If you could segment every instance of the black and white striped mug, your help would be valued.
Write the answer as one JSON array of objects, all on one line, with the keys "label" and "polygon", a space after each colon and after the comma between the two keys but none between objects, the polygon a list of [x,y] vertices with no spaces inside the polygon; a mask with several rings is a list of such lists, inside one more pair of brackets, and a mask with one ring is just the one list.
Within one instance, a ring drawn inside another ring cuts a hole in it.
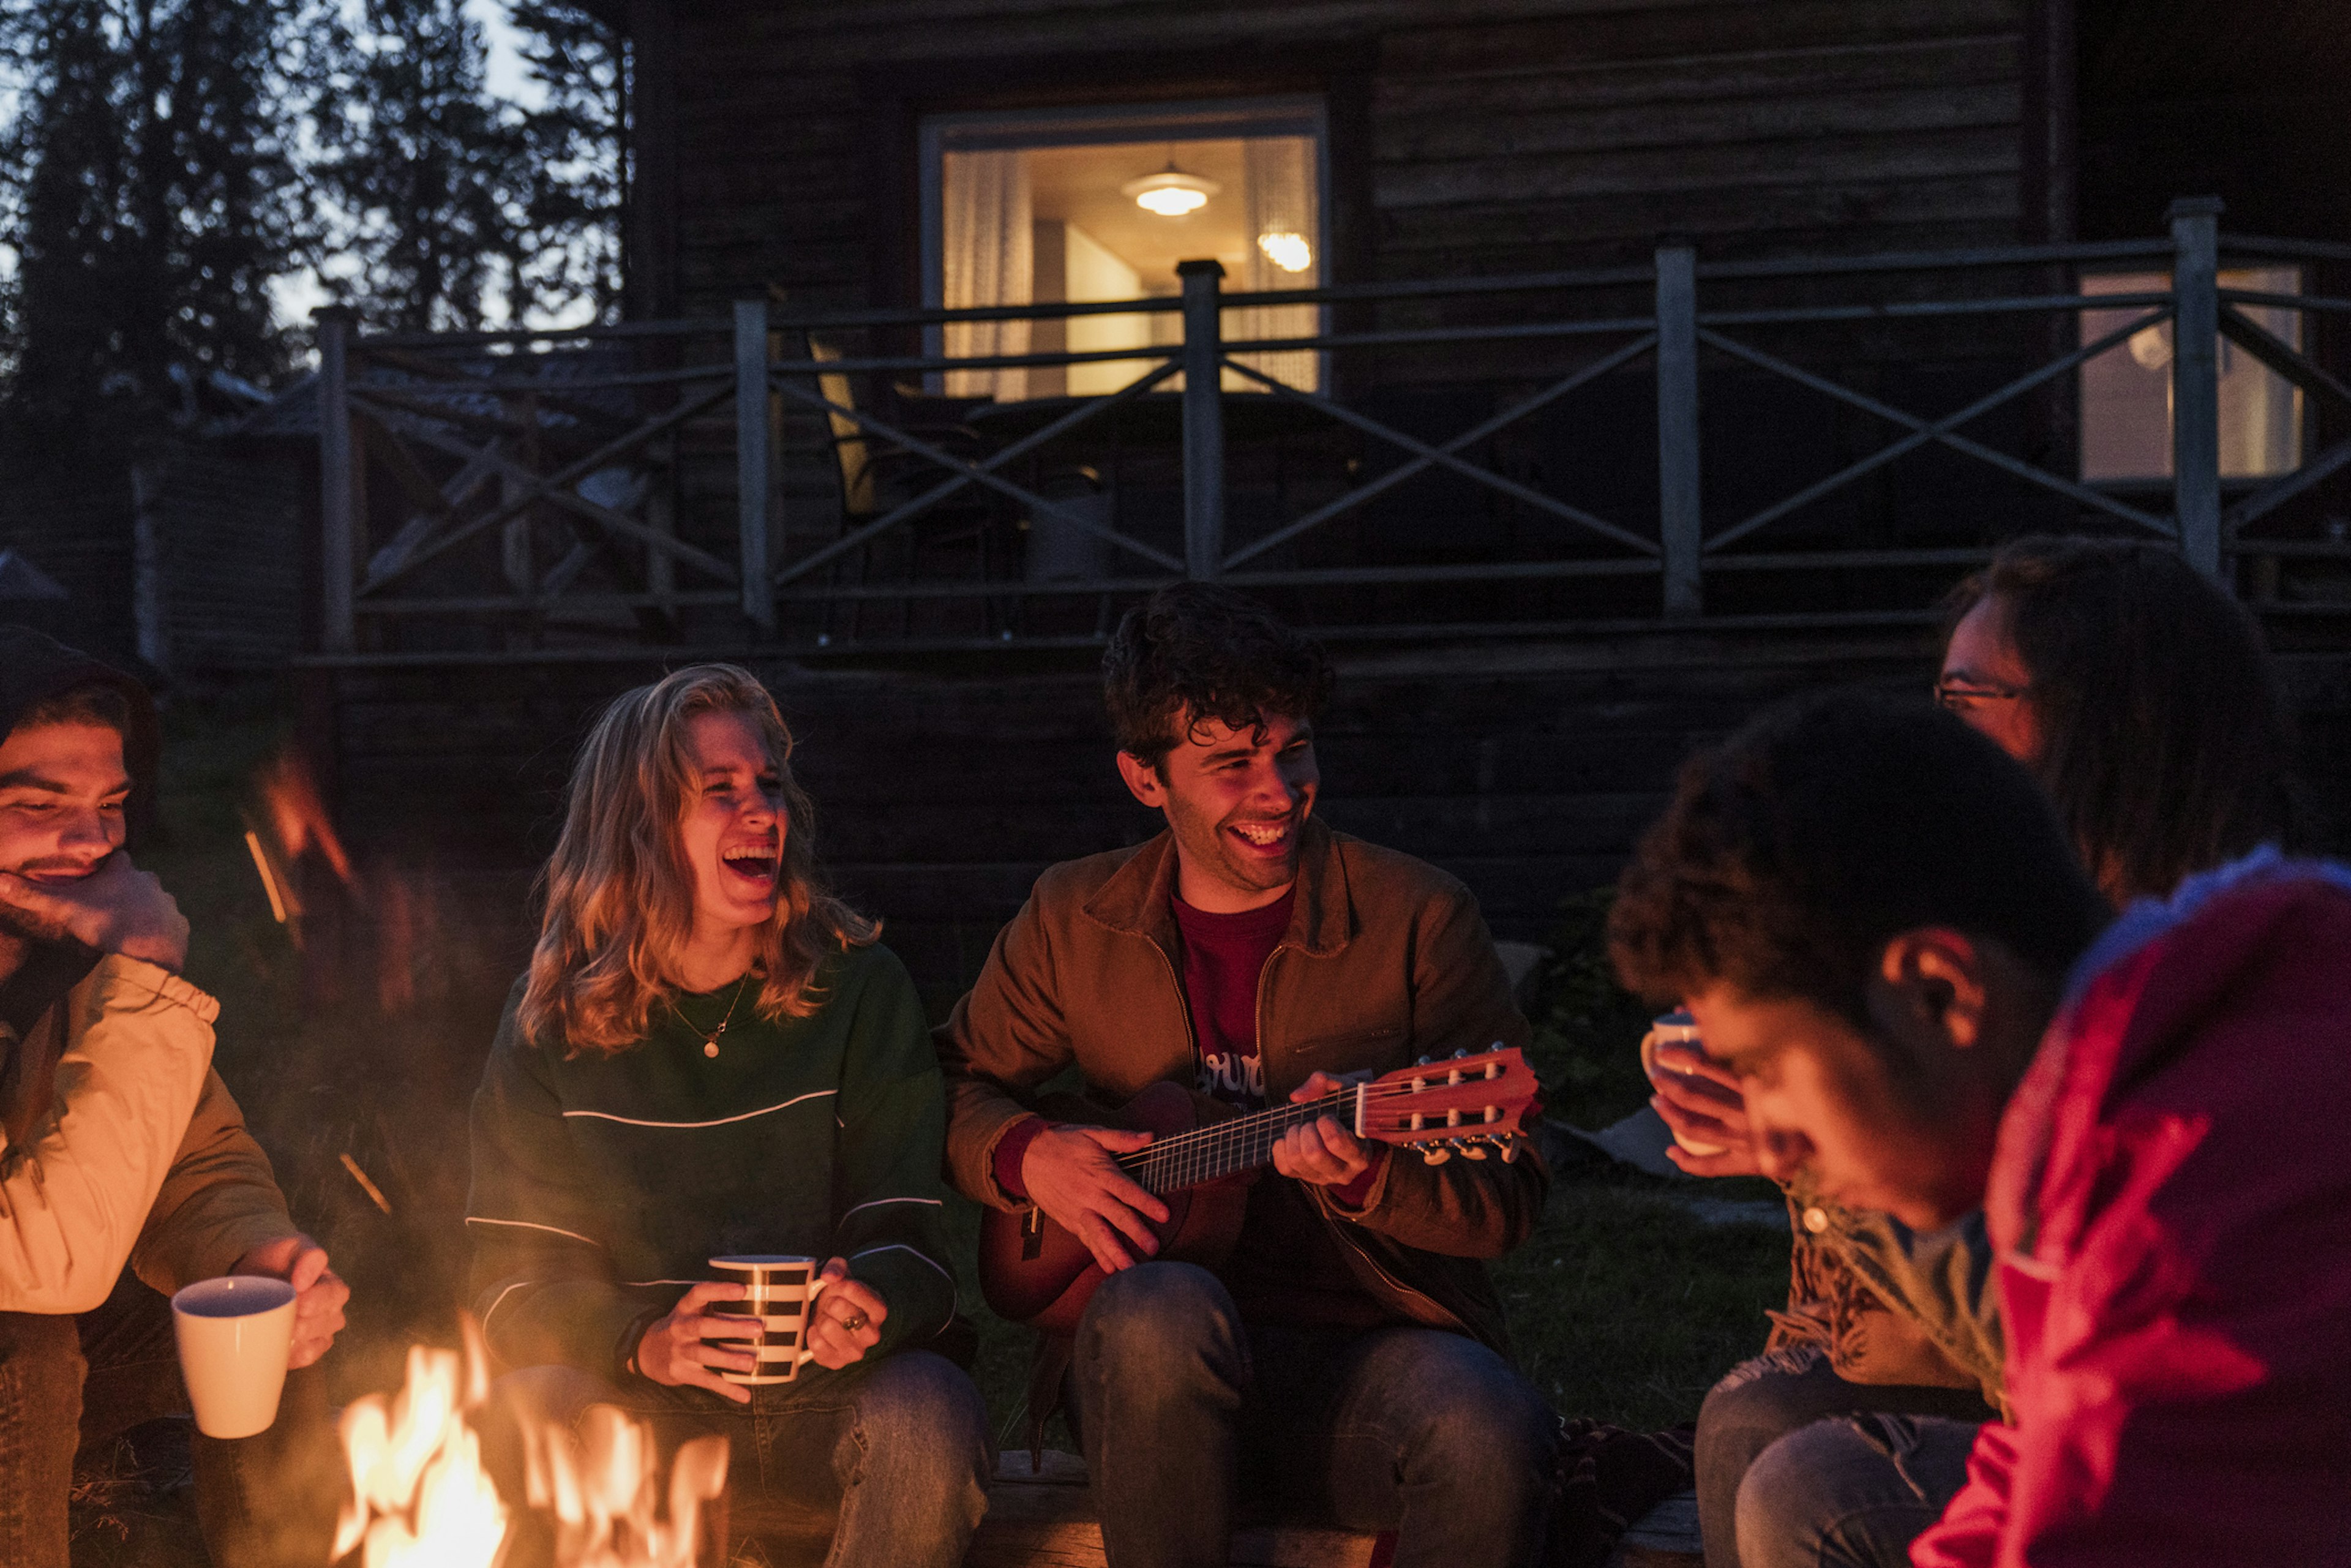
[{"label": "black and white striped mug", "polygon": [[[801,1364],[813,1357],[806,1343],[817,1301],[827,1283],[819,1259],[800,1255],[759,1254],[714,1257],[708,1262],[726,1279],[741,1281],[744,1294],[738,1299],[715,1301],[705,1310],[713,1314],[759,1319],[762,1332],[752,1345],[756,1367],[748,1374],[721,1369],[719,1375],[729,1382],[748,1386],[793,1382]],[[705,1342],[739,1348],[745,1339],[712,1337]]]}]

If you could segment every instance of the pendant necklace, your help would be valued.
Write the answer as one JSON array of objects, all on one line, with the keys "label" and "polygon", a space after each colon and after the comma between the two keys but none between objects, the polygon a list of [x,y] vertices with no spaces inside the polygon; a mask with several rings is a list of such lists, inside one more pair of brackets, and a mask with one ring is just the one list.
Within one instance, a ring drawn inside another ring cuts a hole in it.
[{"label": "pendant necklace", "polygon": [[[719,1041],[728,1029],[754,971],[747,972],[738,982],[737,990],[725,1015],[717,1026],[703,1041],[703,1055],[714,1059],[719,1055]],[[673,1003],[673,1009],[684,1020],[684,1012]]]}]

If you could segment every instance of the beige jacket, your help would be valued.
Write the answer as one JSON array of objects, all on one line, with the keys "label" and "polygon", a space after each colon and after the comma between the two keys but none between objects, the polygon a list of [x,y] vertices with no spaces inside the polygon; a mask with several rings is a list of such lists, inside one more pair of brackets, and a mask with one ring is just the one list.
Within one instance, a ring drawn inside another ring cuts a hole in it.
[{"label": "beige jacket", "polygon": [[265,1155],[246,1132],[237,1107],[210,1064],[217,1002],[185,979],[137,959],[106,955],[20,1037],[7,1023],[0,1025],[0,1311],[60,1315],[90,1311],[106,1300],[128,1261],[142,1281],[166,1294],[191,1281],[225,1274],[253,1247],[296,1233]]}]

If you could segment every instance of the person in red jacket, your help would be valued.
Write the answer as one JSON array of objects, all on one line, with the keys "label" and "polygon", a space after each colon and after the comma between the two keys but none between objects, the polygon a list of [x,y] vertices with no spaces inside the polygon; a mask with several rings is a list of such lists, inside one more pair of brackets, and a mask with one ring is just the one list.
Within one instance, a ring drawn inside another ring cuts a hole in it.
[{"label": "person in red jacket", "polygon": [[1610,933],[1619,972],[1636,990],[1685,998],[1714,1053],[1739,1077],[1764,1170],[1929,1233],[1982,1206],[1999,1267],[2011,1419],[1981,1429],[1962,1491],[1911,1552],[1917,1568],[2351,1562],[2351,1167],[2333,1145],[2351,1089],[2351,870],[2259,851],[2113,921],[2068,847],[2066,831],[2022,769],[1950,716],[1842,695],[1775,710],[1689,768],[1622,882]]}]

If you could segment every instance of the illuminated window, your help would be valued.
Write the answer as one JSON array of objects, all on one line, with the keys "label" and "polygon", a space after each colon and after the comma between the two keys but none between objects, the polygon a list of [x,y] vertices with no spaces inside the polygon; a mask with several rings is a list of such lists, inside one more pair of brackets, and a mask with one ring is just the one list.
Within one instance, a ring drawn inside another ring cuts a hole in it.
[{"label": "illuminated window", "polygon": [[[1119,300],[1178,294],[1177,262],[1209,257],[1223,263],[1228,292],[1311,288],[1323,280],[1322,127],[1319,103],[1288,99],[1113,110],[936,117],[924,125],[925,272],[930,302],[950,308]],[[950,356],[1098,351],[1177,343],[1182,332],[1175,312],[1095,315],[1060,320],[950,323],[937,345]],[[948,392],[1001,400],[1113,392],[1151,368],[1148,361],[1109,360],[1063,366],[957,371],[943,378]],[[1228,341],[1311,337],[1319,330],[1319,310],[1304,305],[1225,310],[1221,329]],[[1320,354],[1309,349],[1243,356],[1253,370],[1308,391],[1320,384]],[[1228,370],[1227,390],[1263,390]]]},{"label": "illuminated window", "polygon": [[[2081,468],[2085,481],[2165,479],[2172,476],[2171,363],[2175,331],[2168,321],[2147,328],[2081,366]],[[2292,472],[2302,462],[2302,392],[2223,337],[2219,344],[2220,470],[2224,478],[2256,478]],[[2218,277],[2220,287],[2278,294],[2300,292],[2300,271],[2290,267],[2223,270]],[[2086,296],[2164,291],[2171,286],[2168,273],[2130,273],[2084,277],[2081,287]],[[2301,344],[2301,312],[2290,309],[2240,305],[2239,308],[2279,340],[2298,350]],[[2081,341],[2085,344],[2117,329],[2145,310],[2132,308],[2082,311]]]}]

